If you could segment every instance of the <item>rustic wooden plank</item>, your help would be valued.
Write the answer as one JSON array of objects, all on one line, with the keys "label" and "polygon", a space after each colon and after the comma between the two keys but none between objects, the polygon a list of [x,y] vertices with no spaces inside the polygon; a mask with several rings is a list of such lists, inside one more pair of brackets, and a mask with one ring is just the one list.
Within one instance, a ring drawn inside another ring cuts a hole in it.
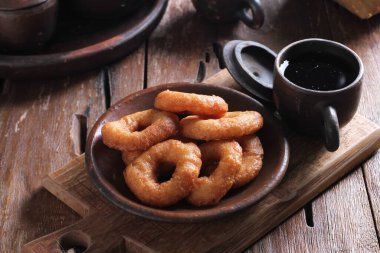
[{"label": "rustic wooden plank", "polygon": [[[362,170],[356,170],[318,198],[313,201],[313,211],[314,227],[304,226],[293,217],[284,224],[275,230],[252,247],[252,252],[267,252],[268,248],[274,252],[281,252],[286,249],[284,252],[330,252],[334,251],[351,252],[379,252],[379,248],[372,220],[370,211],[368,207],[367,199],[363,198],[366,194],[366,189],[362,187],[361,181],[356,178],[362,178]],[[337,197],[338,194],[351,196],[349,201]],[[301,211],[296,214],[300,220],[305,218],[305,212]]]},{"label": "rustic wooden plank", "polygon": [[177,82],[190,82],[201,81],[219,71],[219,67],[213,51],[212,43],[216,40],[216,33],[215,26],[204,21],[196,12],[191,2],[187,0],[169,1],[168,8],[159,26],[153,33],[149,40],[148,44],[147,85],[151,86],[164,83]]},{"label": "rustic wooden plank", "polygon": [[[366,42],[369,51],[364,60],[367,70],[366,81],[365,83],[366,87],[364,95],[364,101],[370,101],[367,103],[362,103],[360,110],[363,113],[369,118],[378,123],[380,123],[380,91],[379,86],[380,74],[379,70],[380,66],[380,47],[379,43],[380,39],[380,33],[379,29],[380,25],[380,16],[377,16],[368,21],[368,39]],[[380,241],[380,204],[379,200],[380,198],[380,153],[378,152],[374,157],[363,164],[364,173],[367,185],[367,190],[369,195],[372,208],[372,213],[374,217],[377,230],[378,241]]]},{"label": "rustic wooden plank", "polygon": [[380,161],[380,153],[378,150],[377,153],[370,159],[363,164],[364,174],[366,182],[367,190],[370,200],[372,210],[372,214],[374,218],[377,234],[378,241],[380,242],[380,205],[379,201],[380,197],[380,180],[379,182],[380,175],[380,171],[379,167]]},{"label": "rustic wooden plank", "polygon": [[[19,252],[23,244],[35,238],[65,226],[77,220],[78,216],[61,203],[53,196],[45,190],[40,188],[42,177],[60,167],[81,153],[84,139],[79,136],[85,135],[86,121],[90,126],[103,110],[103,88],[99,81],[99,75],[92,73],[79,77],[60,80],[37,82],[14,82],[6,81],[0,100],[0,135],[2,139],[0,146],[1,159],[0,164],[0,252],[4,253],[13,252]],[[82,128],[78,119],[82,119]]]},{"label": "rustic wooden plank", "polygon": [[[334,39],[343,42],[357,52],[362,59],[365,69],[364,81],[362,99],[359,108],[359,112],[375,122],[380,124],[380,92],[378,83],[380,79],[380,74],[379,70],[380,62],[380,47],[379,43],[380,37],[380,31],[379,27],[380,21],[380,17],[377,16],[368,21],[364,21],[352,18],[350,14],[333,4],[326,2],[326,10],[329,15],[329,22],[337,33],[334,33]],[[367,190],[377,231],[377,238],[380,240],[379,236],[380,232],[380,205],[379,201],[380,193],[380,154],[378,151],[374,156],[362,165]]]},{"label": "rustic wooden plank", "polygon": [[[85,159],[84,154],[72,160],[67,164],[54,173],[51,173],[42,180],[42,185],[46,189],[72,209],[82,217],[88,216],[89,214],[93,212],[92,207],[89,202],[85,201],[81,201],[74,190],[68,191],[61,187],[63,183],[67,189],[72,189],[80,182],[87,182],[83,177],[87,177],[87,174],[80,170],[72,170],[73,167],[84,164]],[[87,193],[89,197],[95,193],[89,190],[85,190],[80,192],[82,194]],[[56,182],[58,181],[53,179],[58,179],[62,184]],[[90,197],[87,198],[90,199]]]},{"label": "rustic wooden plank", "polygon": [[140,90],[144,88],[145,69],[145,65],[146,47],[145,43],[134,52],[125,58],[114,64],[110,66],[108,70],[104,75],[108,75],[105,81],[108,86],[106,85],[107,88],[109,88],[109,93],[105,95],[107,99],[110,99],[110,104],[113,104],[122,98],[130,94]]},{"label": "rustic wooden plank", "polygon": [[87,173],[84,169],[83,165],[85,161],[84,154],[77,157],[61,168],[57,171],[51,173],[44,178],[42,182],[43,187],[45,188],[77,213],[82,217],[86,217],[94,213],[117,213],[121,211],[115,205],[109,205],[105,198],[99,194],[98,190],[94,187],[92,182],[89,179]]}]

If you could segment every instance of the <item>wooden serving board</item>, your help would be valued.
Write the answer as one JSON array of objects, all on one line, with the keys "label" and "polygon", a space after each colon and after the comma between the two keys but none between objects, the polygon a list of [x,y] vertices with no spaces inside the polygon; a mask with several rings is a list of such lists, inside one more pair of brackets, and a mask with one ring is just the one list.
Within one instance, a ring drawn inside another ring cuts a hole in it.
[{"label": "wooden serving board", "polygon": [[[358,165],[380,147],[380,130],[379,126],[357,114],[348,125],[341,129],[341,146],[336,152],[332,153],[326,151],[320,141],[291,133],[287,134],[291,151],[289,167],[284,179],[278,187],[258,203],[240,212],[222,219],[207,222],[188,224],[175,224],[152,221],[129,214],[108,203],[94,187],[87,175],[84,165],[84,155],[80,156],[70,162],[62,168],[47,176],[42,183],[45,188],[83,217],[79,222],[26,244],[23,249],[23,253],[56,253],[76,247],[82,249],[87,248],[86,253],[93,252],[194,252],[241,252],[285,220],[308,202],[330,186]],[[230,86],[234,82],[225,70],[205,82]]]}]

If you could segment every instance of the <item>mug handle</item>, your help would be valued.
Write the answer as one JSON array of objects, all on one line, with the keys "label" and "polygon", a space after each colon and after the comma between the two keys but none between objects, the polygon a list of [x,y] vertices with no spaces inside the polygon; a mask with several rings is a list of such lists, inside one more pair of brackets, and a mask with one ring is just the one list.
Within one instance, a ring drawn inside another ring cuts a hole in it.
[{"label": "mug handle", "polygon": [[323,123],[323,133],[325,145],[327,150],[331,152],[336,151],[339,147],[340,142],[339,131],[339,123],[336,111],[333,107],[329,106],[322,109]]},{"label": "mug handle", "polygon": [[258,29],[259,28],[263,25],[264,21],[264,13],[259,0],[243,0],[244,3],[248,5],[249,8],[252,12],[252,17],[247,14],[245,9],[242,9],[238,14],[239,19],[248,26],[254,29]]}]

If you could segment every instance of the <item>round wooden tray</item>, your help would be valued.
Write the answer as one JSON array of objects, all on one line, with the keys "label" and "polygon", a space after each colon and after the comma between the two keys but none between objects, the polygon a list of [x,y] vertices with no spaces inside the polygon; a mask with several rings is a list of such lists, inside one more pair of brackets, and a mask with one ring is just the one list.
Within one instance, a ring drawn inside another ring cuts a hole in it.
[{"label": "round wooden tray", "polygon": [[137,11],[128,17],[121,19],[87,19],[76,16],[71,13],[64,4],[62,4],[56,31],[54,37],[42,50],[28,54],[21,54],[15,55],[10,52],[0,52],[0,78],[24,79],[28,79],[58,77],[81,72],[98,67],[121,58],[139,46],[158,24],[164,14],[168,0],[147,0],[145,4]]}]

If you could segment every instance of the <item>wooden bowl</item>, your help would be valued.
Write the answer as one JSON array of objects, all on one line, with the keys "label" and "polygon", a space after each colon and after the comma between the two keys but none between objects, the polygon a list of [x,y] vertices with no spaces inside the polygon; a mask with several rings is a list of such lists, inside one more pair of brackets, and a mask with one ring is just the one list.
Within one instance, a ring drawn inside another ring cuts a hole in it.
[{"label": "wooden bowl", "polygon": [[58,0],[47,0],[40,3],[36,2],[33,6],[17,5],[17,7],[14,3],[8,7],[4,5],[0,5],[0,46],[2,50],[27,51],[42,47],[52,36],[56,27],[58,3]]},{"label": "wooden bowl", "polygon": [[[280,183],[287,169],[289,156],[289,148],[280,123],[263,105],[254,99],[240,92],[227,88],[203,84],[178,83],[180,84],[167,84],[146,89],[126,97],[118,102],[99,118],[90,132],[86,148],[86,167],[92,181],[106,199],[126,211],[150,219],[169,222],[193,222],[213,219],[222,217],[240,210],[253,204],[262,198]],[[130,191],[124,181],[122,173],[125,167],[122,161],[120,152],[107,147],[102,143],[101,128],[106,122],[116,120],[128,114],[148,109],[153,107],[155,96],[160,92],[167,89],[201,94],[218,95],[225,99],[229,106],[230,111],[256,110],[264,116],[264,128],[258,132],[264,149],[264,165],[258,176],[250,183],[242,188],[231,191],[217,205],[201,208],[192,206],[183,201],[173,206],[166,208],[159,208],[151,207],[141,203]]]}]

